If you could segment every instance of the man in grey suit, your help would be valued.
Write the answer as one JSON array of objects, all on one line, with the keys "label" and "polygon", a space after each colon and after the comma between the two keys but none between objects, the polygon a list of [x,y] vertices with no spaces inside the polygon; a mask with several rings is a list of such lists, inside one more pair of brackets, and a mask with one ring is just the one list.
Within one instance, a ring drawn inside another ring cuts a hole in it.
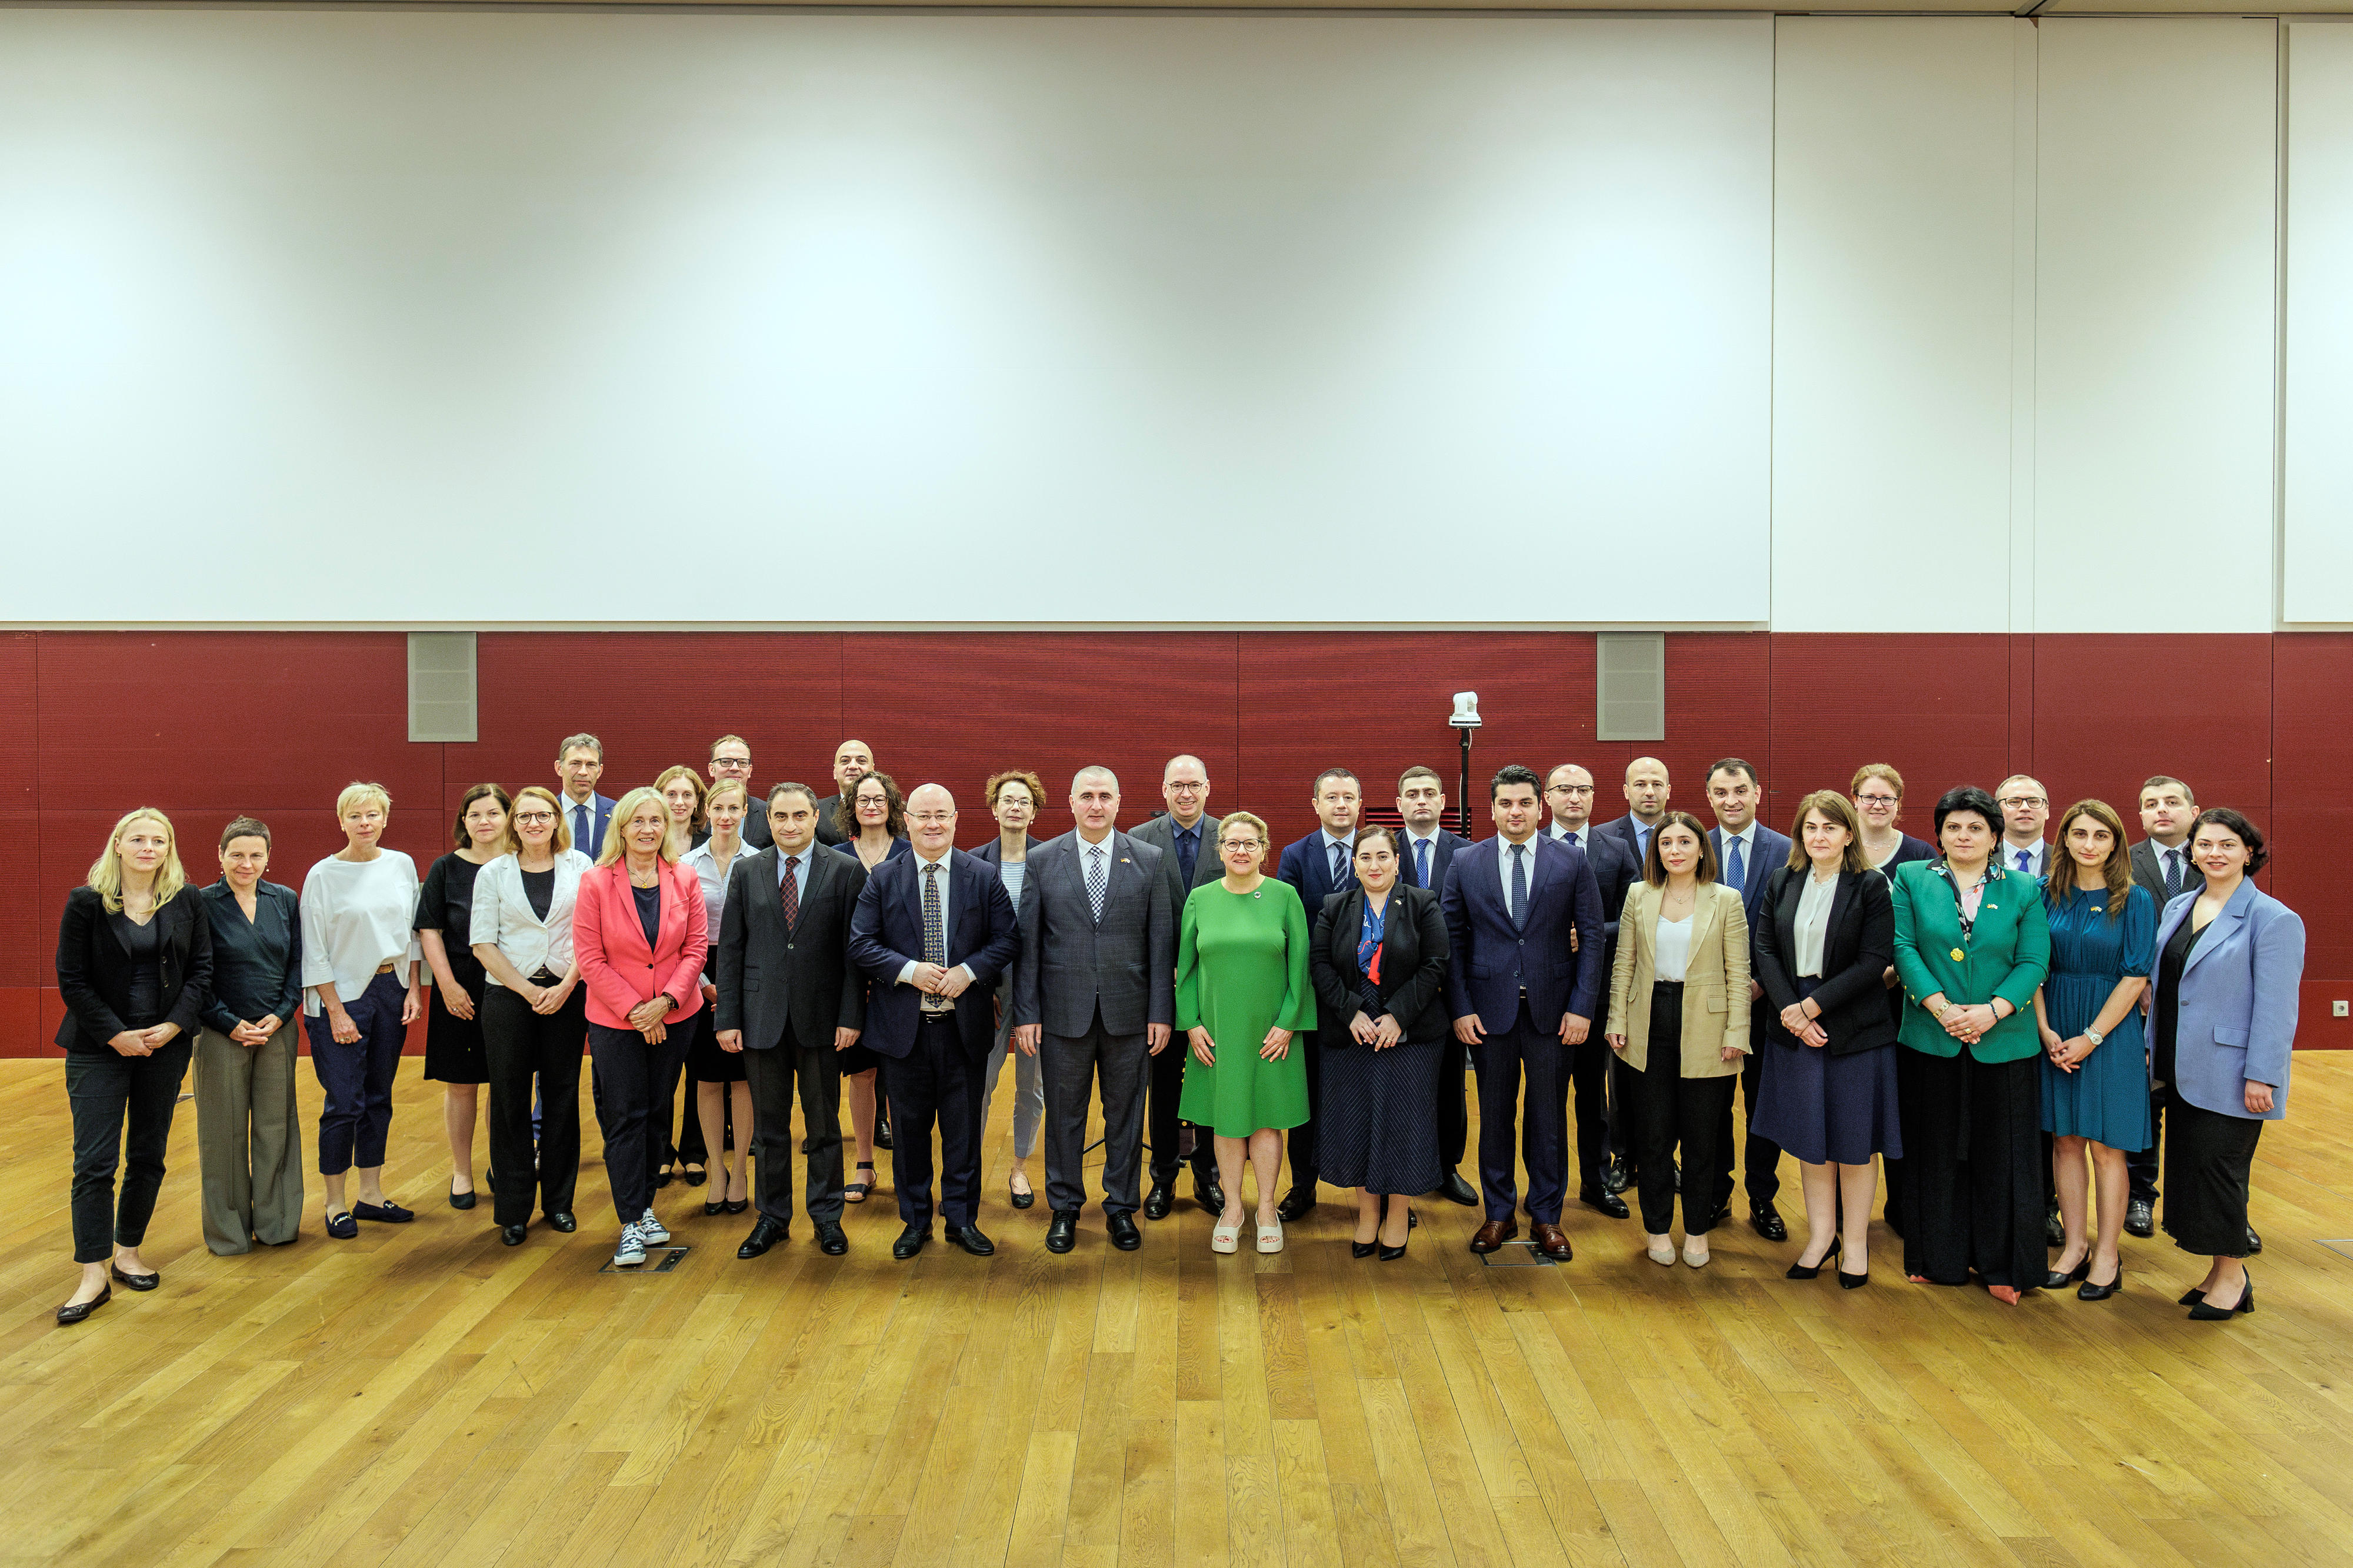
[{"label": "man in grey suit", "polygon": [[1045,1246],[1055,1254],[1071,1252],[1085,1195],[1083,1165],[1090,1091],[1099,1079],[1104,1126],[1103,1208],[1113,1245],[1128,1251],[1142,1246],[1134,1215],[1140,1202],[1138,1179],[1150,1058],[1171,1050],[1176,927],[1159,852],[1115,830],[1119,786],[1109,768],[1090,765],[1074,777],[1070,798],[1077,829],[1029,850],[1024,889],[1013,1045],[1041,1058],[1050,1223]]},{"label": "man in grey suit", "polygon": [[[1184,905],[1194,889],[1219,879],[1224,873],[1216,841],[1221,819],[1206,812],[1211,788],[1202,760],[1182,753],[1166,764],[1162,790],[1168,810],[1140,826],[1129,837],[1161,852],[1161,866],[1170,886],[1173,927],[1180,931]],[[1160,1220],[1172,1212],[1182,1132],[1178,1111],[1185,1051],[1181,1047],[1151,1057],[1147,1130],[1151,1185],[1142,1210],[1148,1220]],[[1210,1136],[1205,1130],[1198,1135],[1191,1161],[1195,1199],[1206,1212],[1223,1215],[1224,1198]]]},{"label": "man in grey suit", "polygon": [[804,784],[782,783],[773,788],[767,808],[776,843],[766,850],[738,858],[730,871],[724,912],[717,937],[716,1043],[726,1052],[742,1052],[754,1107],[752,1145],[756,1160],[758,1217],[737,1257],[755,1258],[786,1237],[794,1206],[791,1189],[792,1101],[797,1086],[806,1129],[807,1205],[824,1253],[839,1256],[848,1249],[840,1220],[845,1199],[839,1114],[840,1079],[837,1053],[857,1043],[863,1027],[866,987],[853,976],[848,951],[850,920],[868,875],[857,857],[837,853],[816,843],[816,796]]}]

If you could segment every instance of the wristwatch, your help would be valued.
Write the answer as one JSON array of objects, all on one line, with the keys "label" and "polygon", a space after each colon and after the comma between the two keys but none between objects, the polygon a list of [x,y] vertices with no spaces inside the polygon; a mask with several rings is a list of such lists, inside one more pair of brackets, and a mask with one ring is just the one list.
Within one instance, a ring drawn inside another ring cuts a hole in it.
[{"label": "wristwatch", "polygon": [[2104,1043],[2105,1036],[2094,1028],[2087,1028],[2084,1032],[2084,1037],[2095,1047]]}]

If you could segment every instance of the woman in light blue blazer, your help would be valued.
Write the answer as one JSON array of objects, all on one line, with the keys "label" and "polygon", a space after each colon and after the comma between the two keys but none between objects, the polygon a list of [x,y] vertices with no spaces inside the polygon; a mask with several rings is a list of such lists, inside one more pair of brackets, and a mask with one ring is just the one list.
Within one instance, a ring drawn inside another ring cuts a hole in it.
[{"label": "woman in light blue blazer", "polygon": [[2200,814],[2193,832],[2192,858],[2207,879],[2203,890],[2185,892],[2169,901],[2158,924],[2151,1037],[2151,1080],[2168,1104],[2164,1226],[2181,1248],[2211,1259],[2203,1282],[2180,1300],[2197,1321],[2222,1321],[2253,1310],[2253,1281],[2245,1270],[2248,1188],[2253,1156],[2264,1121],[2284,1116],[2306,941],[2301,917],[2248,880],[2268,859],[2262,834],[2238,811],[2216,807]]}]

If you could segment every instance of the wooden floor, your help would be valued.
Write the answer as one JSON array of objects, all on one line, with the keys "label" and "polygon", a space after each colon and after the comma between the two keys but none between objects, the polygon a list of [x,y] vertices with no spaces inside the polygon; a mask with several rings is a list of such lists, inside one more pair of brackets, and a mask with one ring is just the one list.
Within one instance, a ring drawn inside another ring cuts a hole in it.
[{"label": "wooden floor", "polygon": [[[1572,1210],[1573,1265],[1491,1268],[1464,1249],[1475,1212],[1429,1201],[1405,1261],[1353,1261],[1341,1209],[1328,1205],[1276,1258],[1212,1256],[1207,1219],[1187,1201],[1132,1255],[1110,1249],[1092,1209],[1073,1256],[1043,1251],[1046,1209],[1006,1205],[997,1130],[983,1221],[1001,1249],[986,1262],[935,1246],[912,1267],[892,1262],[890,1194],[850,1215],[849,1257],[820,1256],[801,1222],[789,1244],[754,1264],[733,1258],[746,1219],[702,1217],[702,1189],[667,1188],[659,1206],[691,1253],[672,1274],[600,1275],[616,1235],[600,1164],[583,1171],[580,1233],[501,1247],[487,1208],[448,1209],[438,1089],[403,1064],[390,1184],[421,1218],[333,1243],[312,1213],[297,1245],[215,1259],[198,1238],[192,1109],[184,1105],[148,1256],[164,1285],[59,1331],[50,1310],[70,1291],[67,1108],[57,1062],[0,1062],[0,1195],[18,1244],[0,1274],[0,1560],[14,1563],[340,1563],[1347,1564],[1992,1563],[2251,1564],[2353,1562],[2353,1260],[2320,1244],[2353,1235],[2353,1055],[2299,1058],[2293,1120],[2266,1132],[2256,1170],[2259,1310],[2227,1326],[2189,1323],[2172,1301],[2200,1270],[2166,1241],[2126,1241],[2126,1293],[2100,1306],[2044,1295],[2010,1310],[1978,1291],[1905,1286],[1883,1231],[1866,1290],[1780,1278],[1798,1248],[1722,1231],[1704,1272],[1646,1262],[1633,1226]],[[1782,1209],[1800,1230],[1791,1163]]]}]

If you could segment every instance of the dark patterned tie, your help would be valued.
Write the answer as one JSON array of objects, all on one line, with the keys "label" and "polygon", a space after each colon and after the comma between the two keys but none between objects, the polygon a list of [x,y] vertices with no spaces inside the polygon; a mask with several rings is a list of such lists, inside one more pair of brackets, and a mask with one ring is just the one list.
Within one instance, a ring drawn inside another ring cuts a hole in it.
[{"label": "dark patterned tie", "polygon": [[1343,890],[1347,885],[1349,870],[1345,850],[1342,845],[1335,843],[1330,846],[1331,855],[1331,880],[1334,890]]},{"label": "dark patterned tie", "polygon": [[1746,874],[1745,840],[1736,836],[1728,839],[1730,853],[1726,873],[1726,884],[1736,890],[1745,892]]},{"label": "dark patterned tie", "polygon": [[1427,889],[1430,886],[1430,842],[1427,839],[1418,839],[1415,846],[1417,863],[1417,881],[1419,886]]},{"label": "dark patterned tie", "polygon": [[1512,876],[1512,901],[1511,919],[1514,929],[1524,929],[1528,890],[1525,846],[1516,844],[1510,847],[1513,858]]},{"label": "dark patterned tie", "polygon": [[[941,866],[938,860],[925,863],[923,896],[924,962],[942,968],[946,966],[943,910],[937,878]],[[921,1005],[923,1011],[942,1012],[948,1010],[952,1005],[946,1000],[925,993]]]},{"label": "dark patterned tie", "polygon": [[2182,889],[2181,858],[2179,849],[2168,849],[2166,853],[2166,866],[2165,885],[2168,900],[2179,894]]},{"label": "dark patterned tie", "polygon": [[785,863],[785,874],[781,880],[780,889],[784,913],[788,933],[797,927],[799,911],[799,897],[797,874],[799,857],[786,857]]},{"label": "dark patterned tie", "polygon": [[1086,881],[1093,921],[1099,925],[1103,917],[1107,893],[1107,880],[1104,865],[1104,851],[1102,846],[1091,846],[1087,851],[1088,865]]}]

